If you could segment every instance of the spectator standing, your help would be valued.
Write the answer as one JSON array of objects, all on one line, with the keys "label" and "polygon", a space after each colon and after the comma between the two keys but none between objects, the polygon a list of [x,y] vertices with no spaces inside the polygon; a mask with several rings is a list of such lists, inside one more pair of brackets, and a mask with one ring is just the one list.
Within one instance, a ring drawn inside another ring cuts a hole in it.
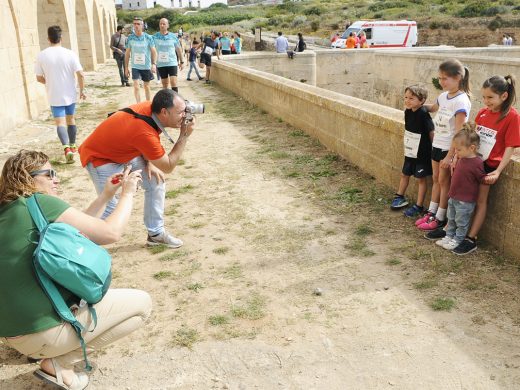
[{"label": "spectator standing", "polygon": [[349,49],[354,49],[356,46],[356,39],[353,32],[351,32],[346,42],[346,48]]},{"label": "spectator standing", "polygon": [[139,79],[142,79],[146,100],[150,100],[150,87],[149,82],[154,78],[153,73],[156,73],[156,64],[157,54],[153,37],[143,31],[143,22],[142,18],[135,17],[133,22],[134,32],[128,38],[125,56],[125,76],[129,77],[131,72],[134,90],[134,95],[137,103],[141,102]]},{"label": "spectator standing", "polygon": [[239,34],[236,30],[235,32],[234,45],[236,54],[240,54],[241,52],[242,42],[240,32]]},{"label": "spectator standing", "polygon": [[124,72],[125,46],[126,48],[127,37],[123,33],[123,26],[118,25],[116,33],[112,34],[110,46],[113,53],[113,57],[116,61],[118,68],[121,82],[121,86],[130,86]]},{"label": "spectator standing", "polygon": [[222,37],[220,39],[220,44],[222,52],[222,55],[230,55],[231,53],[231,41],[228,35],[229,35],[228,32],[224,32]]},{"label": "spectator standing", "polygon": [[507,46],[508,44],[508,38],[507,34],[503,34],[502,42],[504,46]]},{"label": "spectator standing", "polygon": [[304,41],[302,33],[298,33],[298,41],[295,47],[295,51],[298,52],[303,52],[306,48],[306,44]]},{"label": "spectator standing", "polygon": [[513,44],[513,40],[512,36],[509,35],[507,39],[507,44],[508,46],[512,46]]},{"label": "spectator standing", "polygon": [[282,32],[278,32],[278,36],[275,41],[275,48],[277,53],[286,53],[289,48],[289,44],[287,39],[283,34]]},{"label": "spectator standing", "polygon": [[161,30],[154,35],[154,40],[157,52],[157,71],[160,76],[163,88],[168,88],[170,85],[172,90],[178,92],[177,81],[177,75],[179,70],[182,70],[184,62],[182,48],[179,40],[176,35],[168,31],[169,25],[169,21],[165,18],[161,18],[159,24]]},{"label": "spectator standing", "polygon": [[81,99],[85,99],[83,69],[76,54],[72,51],[61,46],[61,37],[62,31],[59,26],[52,26],[48,28],[48,39],[51,46],[45,49],[38,54],[35,66],[35,72],[37,81],[45,85],[48,98],[57,129],[57,133],[64,150],[65,158],[67,163],[73,163],[76,150],[76,135],[77,131],[74,114],[77,100],[76,81],[76,76],[79,84],[79,95]]}]

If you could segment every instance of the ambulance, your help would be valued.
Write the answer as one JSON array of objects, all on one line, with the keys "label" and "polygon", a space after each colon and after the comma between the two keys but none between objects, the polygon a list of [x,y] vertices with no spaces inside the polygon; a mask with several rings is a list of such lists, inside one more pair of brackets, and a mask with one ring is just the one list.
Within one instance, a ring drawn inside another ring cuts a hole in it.
[{"label": "ambulance", "polygon": [[357,37],[364,30],[367,42],[369,48],[386,48],[409,47],[416,46],[418,34],[417,29],[417,23],[414,21],[400,20],[402,21],[356,21],[343,33],[341,37],[331,44],[331,48],[346,48],[346,41],[352,31]]}]

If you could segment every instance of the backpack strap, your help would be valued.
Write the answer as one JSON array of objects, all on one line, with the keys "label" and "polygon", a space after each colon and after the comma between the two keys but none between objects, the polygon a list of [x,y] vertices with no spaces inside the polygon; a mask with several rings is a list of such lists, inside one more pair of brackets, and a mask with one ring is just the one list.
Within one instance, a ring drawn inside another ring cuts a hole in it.
[{"label": "backpack strap", "polygon": [[46,228],[49,222],[44,215],[38,202],[35,194],[26,199],[28,210],[32,218],[40,233]]},{"label": "backpack strap", "polygon": [[157,131],[159,133],[161,133],[161,130],[153,118],[150,116],[143,115],[135,112],[135,111],[128,107],[118,110],[132,115],[136,118],[142,120]]}]

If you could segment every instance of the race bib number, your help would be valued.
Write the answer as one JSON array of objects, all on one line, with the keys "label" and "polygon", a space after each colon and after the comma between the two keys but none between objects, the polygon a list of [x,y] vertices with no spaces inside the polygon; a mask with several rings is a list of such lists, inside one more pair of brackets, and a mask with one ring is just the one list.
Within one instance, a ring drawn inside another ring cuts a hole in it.
[{"label": "race bib number", "polygon": [[134,61],[132,62],[136,65],[145,65],[145,61],[146,61],[144,53],[134,53],[133,59]]},{"label": "race bib number", "polygon": [[212,55],[214,50],[212,50],[214,49],[208,46],[206,46],[204,50],[204,53],[210,55]]},{"label": "race bib number", "polygon": [[158,61],[162,63],[166,63],[169,62],[169,53],[167,52],[159,52],[158,55]]},{"label": "race bib number", "polygon": [[413,158],[417,158],[418,151],[421,138],[421,134],[418,134],[410,132],[406,130],[405,129],[404,138],[404,153],[406,157]]},{"label": "race bib number", "polygon": [[451,136],[450,121],[452,117],[452,113],[449,109],[444,107],[440,109],[435,117],[434,122],[436,135],[445,136]]},{"label": "race bib number", "polygon": [[478,154],[484,162],[488,159],[490,154],[496,143],[496,139],[497,131],[483,126],[478,125],[476,130],[479,135],[480,139],[480,145],[478,150]]}]

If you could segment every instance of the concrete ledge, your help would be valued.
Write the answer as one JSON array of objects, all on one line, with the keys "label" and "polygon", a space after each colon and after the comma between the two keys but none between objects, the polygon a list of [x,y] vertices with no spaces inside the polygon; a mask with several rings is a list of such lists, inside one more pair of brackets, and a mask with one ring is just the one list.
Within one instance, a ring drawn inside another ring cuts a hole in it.
[{"label": "concrete ledge", "polygon": [[[402,112],[396,109],[297,82],[278,76],[223,61],[216,61],[212,70],[212,76],[217,84],[227,89],[275,116],[317,138],[323,144],[380,181],[394,188],[397,186],[403,159],[402,142],[404,121]],[[520,228],[517,222],[520,216],[520,162],[514,161],[503,174],[498,184],[491,190],[489,213],[482,236],[505,254],[520,261],[520,247],[515,243],[520,235]]]}]

